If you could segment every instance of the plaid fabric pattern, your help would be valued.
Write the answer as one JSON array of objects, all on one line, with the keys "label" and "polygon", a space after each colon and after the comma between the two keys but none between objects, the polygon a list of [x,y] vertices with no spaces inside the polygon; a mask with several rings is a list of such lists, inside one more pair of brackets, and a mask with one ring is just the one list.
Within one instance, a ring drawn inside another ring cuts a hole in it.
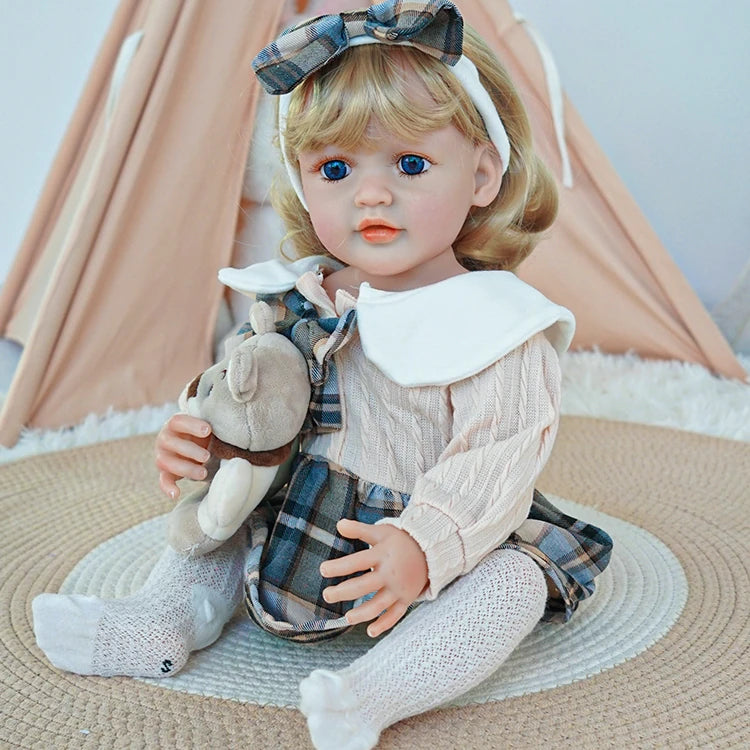
[{"label": "plaid fabric pattern", "polygon": [[463,20],[457,8],[446,0],[388,0],[365,9],[313,18],[284,32],[281,36],[258,53],[252,64],[258,78],[268,92],[275,95],[288,93],[309,75],[317,71],[348,48],[352,39],[365,35],[386,43],[408,42],[424,52],[454,66],[462,54]]},{"label": "plaid fabric pattern", "polygon": [[291,328],[291,340],[304,355],[308,365],[312,389],[308,420],[302,430],[313,429],[321,433],[342,428],[342,421],[337,369],[333,355],[350,340],[356,328],[356,311],[352,309],[339,318],[323,318],[316,320],[301,320]]},{"label": "plaid fabric pattern", "polygon": [[607,533],[595,526],[584,523],[561,512],[539,492],[535,490],[528,519],[499,547],[517,550],[531,556],[541,567],[560,595],[549,598],[543,620],[550,622],[568,622],[581,601],[592,595],[595,589],[594,578],[606,568],[611,556],[613,541]]},{"label": "plaid fabric pattern", "polygon": [[[361,550],[367,545],[340,537],[335,524],[344,517],[372,524],[385,517],[397,517],[408,504],[411,496],[363,480],[322,459],[301,454],[296,458],[292,476],[285,493],[258,507],[249,518],[250,546],[246,567],[246,607],[252,619],[265,630],[283,638],[305,642],[327,640],[349,628],[344,616],[357,602],[327,603],[322,599],[322,589],[344,579],[323,579],[319,572],[320,563]],[[596,576],[608,566],[613,543],[605,531],[564,514],[535,489],[528,519],[499,548],[514,549],[530,556],[541,568],[559,595],[549,597],[542,620],[550,622],[567,622],[582,601],[594,593]],[[354,308],[340,318],[319,318],[314,306],[296,289],[281,295],[258,295],[257,299],[270,305],[276,314],[278,332],[290,338],[306,356],[313,390],[309,426],[317,432],[341,428],[341,413],[337,374],[333,354],[349,341],[357,327]],[[248,323],[238,333],[252,333]]]},{"label": "plaid fabric pattern", "polygon": [[[357,602],[327,603],[322,598],[322,589],[345,579],[323,579],[319,572],[320,563],[364,549],[367,545],[341,537],[334,527],[340,518],[351,518],[372,524],[383,517],[397,517],[408,504],[410,495],[359,480],[353,475],[324,461],[301,455],[298,460],[286,497],[255,511],[251,516],[250,529],[251,548],[246,569],[246,607],[252,619],[266,631],[290,640],[313,642],[332,638],[349,629],[345,615]],[[595,587],[594,578],[607,567],[612,549],[612,540],[603,530],[564,514],[535,489],[529,518],[499,548],[513,549],[528,555],[540,566],[559,594],[548,598],[543,621],[560,623],[569,620],[579,603],[593,594]]]},{"label": "plaid fabric pattern", "polygon": [[298,458],[286,495],[276,509],[271,504],[252,514],[250,526],[251,548],[246,571],[246,605],[251,618],[266,631],[288,639],[310,642],[331,638],[349,627],[344,616],[354,606],[353,602],[327,604],[322,597],[322,590],[329,585],[334,585],[345,579],[324,579],[319,572],[320,563],[367,548],[365,543],[340,537],[336,529],[337,521],[345,517],[370,524],[384,517],[396,517],[403,511],[409,496],[362,481],[339,467],[333,467],[324,461],[301,454]]},{"label": "plaid fabric pattern", "polygon": [[[304,355],[308,366],[312,391],[308,415],[302,431],[327,432],[342,428],[342,422],[337,369],[333,355],[350,340],[356,329],[356,311],[352,309],[339,318],[319,318],[313,305],[296,289],[282,295],[257,295],[257,300],[269,304],[277,317],[276,330],[291,340]],[[238,333],[243,334],[253,331],[247,322]]]}]

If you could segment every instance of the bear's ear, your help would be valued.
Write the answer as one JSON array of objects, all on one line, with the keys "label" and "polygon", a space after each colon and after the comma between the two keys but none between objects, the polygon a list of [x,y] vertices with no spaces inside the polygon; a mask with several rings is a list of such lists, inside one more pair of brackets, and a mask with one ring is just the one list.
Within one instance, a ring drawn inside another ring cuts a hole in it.
[{"label": "bear's ear", "polygon": [[253,304],[250,309],[249,318],[253,330],[259,335],[276,331],[274,312],[267,303],[261,301]]},{"label": "bear's ear", "polygon": [[258,378],[258,366],[254,351],[255,345],[249,346],[251,339],[236,348],[228,360],[226,377],[229,390],[235,400],[242,403],[250,399],[256,391]]},{"label": "bear's ear", "polygon": [[250,334],[234,334],[226,337],[223,342],[224,348],[224,359],[228,359],[234,350],[250,337]]}]

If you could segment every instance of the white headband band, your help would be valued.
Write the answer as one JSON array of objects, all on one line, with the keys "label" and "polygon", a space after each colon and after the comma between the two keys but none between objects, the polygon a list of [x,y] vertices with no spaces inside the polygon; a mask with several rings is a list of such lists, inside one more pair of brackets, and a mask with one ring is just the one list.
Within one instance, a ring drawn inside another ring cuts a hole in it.
[{"label": "white headband band", "polygon": [[[454,74],[465,90],[481,116],[489,136],[501,159],[503,175],[507,171],[510,158],[510,142],[500,117],[486,89],[482,86],[477,69],[471,60],[463,54],[454,66],[446,65]],[[308,210],[302,189],[300,173],[297,166],[290,164],[286,154],[285,131],[292,92],[279,96],[278,119],[278,129],[283,160],[292,186],[303,207]],[[383,42],[370,36],[361,36],[350,40],[349,47]],[[399,45],[413,46],[406,42],[400,42]]]}]

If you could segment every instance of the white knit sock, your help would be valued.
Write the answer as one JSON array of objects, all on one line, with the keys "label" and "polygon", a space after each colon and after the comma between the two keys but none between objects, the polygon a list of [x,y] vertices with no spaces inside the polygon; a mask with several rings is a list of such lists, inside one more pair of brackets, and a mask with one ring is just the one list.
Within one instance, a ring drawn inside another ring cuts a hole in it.
[{"label": "white knit sock", "polygon": [[471,572],[443,591],[435,601],[423,603],[375,646],[345,669],[338,672],[315,670],[300,685],[302,713],[307,717],[312,740],[316,750],[368,750],[376,745],[381,730],[404,718],[424,712],[464,694],[495,671],[541,618],[546,603],[547,589],[542,571],[527,555],[510,550],[499,550],[492,553]]},{"label": "white knit sock", "polygon": [[246,531],[242,530],[212,553],[196,558],[182,557],[168,547],[158,561],[142,588],[133,595],[122,599],[106,600],[94,596],[47,594],[36,596],[32,603],[34,626],[37,643],[52,664],[62,669],[80,674],[162,677],[174,674],[184,665],[190,652],[210,645],[219,635],[241,599]]}]

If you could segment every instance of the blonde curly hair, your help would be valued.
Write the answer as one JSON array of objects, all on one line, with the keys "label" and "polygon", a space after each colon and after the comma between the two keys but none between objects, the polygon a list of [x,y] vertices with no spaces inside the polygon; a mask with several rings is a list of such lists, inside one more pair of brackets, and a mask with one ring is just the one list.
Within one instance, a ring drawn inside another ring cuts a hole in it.
[{"label": "blonde curly hair", "polygon": [[[290,164],[297,164],[299,152],[336,144],[344,149],[367,145],[367,125],[373,118],[389,131],[409,139],[452,124],[474,144],[491,143],[482,119],[462,86],[444,63],[412,47],[374,44],[351,48],[293,90],[285,134],[286,156]],[[531,129],[524,106],[508,75],[492,51],[473,29],[465,26],[463,52],[479,70],[480,78],[499,112],[511,145],[510,161],[497,197],[486,207],[472,207],[452,247],[458,261],[469,270],[514,270],[531,252],[543,233],[552,223],[557,213],[557,192],[554,181],[532,147]],[[287,227],[282,253],[289,259],[313,255],[328,255],[314,231],[309,217],[287,179],[275,182],[271,201]],[[429,107],[421,106],[409,97],[403,74],[404,65],[415,72],[424,83],[433,101]]]}]

